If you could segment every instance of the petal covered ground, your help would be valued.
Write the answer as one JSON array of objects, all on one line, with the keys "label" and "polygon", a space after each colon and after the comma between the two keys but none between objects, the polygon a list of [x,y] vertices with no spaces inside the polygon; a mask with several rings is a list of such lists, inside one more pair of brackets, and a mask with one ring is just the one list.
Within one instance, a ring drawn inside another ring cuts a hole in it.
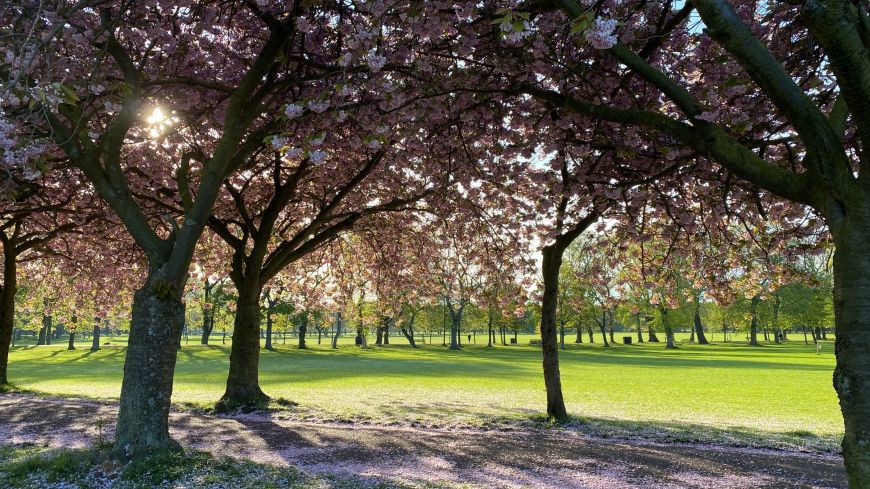
[{"label": "petal covered ground", "polygon": [[[671,487],[847,487],[841,459],[832,455],[700,445],[670,444],[590,437],[574,431],[560,430],[485,431],[471,430],[435,430],[385,426],[303,423],[272,418],[267,412],[222,417],[174,411],[171,421],[173,436],[186,447],[209,451],[217,455],[244,458],[260,463],[295,466],[309,473],[358,477],[362,480],[381,480],[433,486],[626,488]],[[0,444],[29,442],[70,448],[91,446],[101,438],[111,439],[116,406],[112,403],[44,398],[21,394],[0,395]]]}]

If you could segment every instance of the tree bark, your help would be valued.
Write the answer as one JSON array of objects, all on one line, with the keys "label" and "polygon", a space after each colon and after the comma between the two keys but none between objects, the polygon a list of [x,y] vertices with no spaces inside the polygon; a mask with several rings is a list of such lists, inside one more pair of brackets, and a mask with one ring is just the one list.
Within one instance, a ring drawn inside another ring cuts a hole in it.
[{"label": "tree bark", "polygon": [[599,328],[604,342],[604,347],[608,347],[610,346],[608,342],[607,336],[606,325],[606,311],[602,311],[602,319],[599,324]]},{"label": "tree bark", "polygon": [[487,347],[493,347],[494,332],[493,331],[493,313],[492,306],[489,306],[488,309],[487,321],[488,335],[488,342]]},{"label": "tree bark", "polygon": [[561,384],[558,354],[558,345],[556,333],[556,318],[559,289],[559,274],[562,262],[563,247],[554,244],[542,248],[542,275],[544,287],[541,306],[541,323],[540,330],[542,345],[543,369],[547,401],[547,415],[558,421],[564,421],[568,419],[568,415],[564,401]]},{"label": "tree bark", "polygon": [[132,308],[132,317],[126,354],[114,445],[116,452],[132,457],[155,450],[180,449],[180,445],[169,437],[168,419],[178,341],[184,324],[184,306],[180,294],[181,287],[167,291],[156,286],[157,280],[150,276],[144,286],[135,292]]},{"label": "tree bark", "polygon": [[[92,340],[92,345],[89,351],[96,351],[100,350],[100,339],[101,335],[100,322],[100,318],[95,316],[94,320]],[[180,339],[180,333],[179,336]]]},{"label": "tree bark", "polygon": [[338,341],[340,337],[342,328],[341,313],[337,313],[336,318],[336,324],[335,333],[332,339],[332,348],[337,350],[338,346]]},{"label": "tree bark", "polygon": [[592,343],[594,343],[594,337],[593,330],[591,326],[587,326],[587,331],[590,345]]},{"label": "tree bark", "polygon": [[464,306],[464,302],[457,306],[453,305],[449,298],[445,298],[445,302],[449,313],[451,323],[450,338],[450,344],[449,349],[453,350],[457,350],[461,349],[461,346],[459,338],[461,322]]},{"label": "tree bark", "polygon": [[652,325],[648,325],[648,337],[647,342],[654,343],[658,343],[660,342]]},{"label": "tree bark", "polygon": [[694,313],[694,329],[696,336],[698,344],[704,345],[708,345],[710,343],[706,338],[701,320],[700,313],[700,305],[698,301],[696,301],[696,305]]},{"label": "tree bark", "polygon": [[412,326],[403,326],[399,329],[403,335],[409,343],[412,348],[418,348],[414,338],[414,332]]},{"label": "tree bark", "polygon": [[0,290],[0,386],[8,384],[8,355],[14,327],[14,299],[17,289],[17,258],[14,252],[13,242],[7,239],[3,243],[4,259],[3,284]]},{"label": "tree bark", "polygon": [[[225,392],[216,405],[216,410],[225,412],[239,410],[245,410],[261,408],[268,402],[269,398],[260,388],[258,380],[258,369],[260,350],[260,333],[261,313],[260,302],[261,286],[258,276],[254,273],[235,283],[238,294],[236,313],[234,323],[229,372]],[[258,270],[250,266],[248,270]]]},{"label": "tree bark", "polygon": [[566,349],[565,344],[565,321],[560,321],[559,332],[559,337],[560,347],[563,351],[564,350]]},{"label": "tree bark", "polygon": [[[305,311],[302,316],[302,320],[299,326],[298,349],[307,349],[306,341],[306,337],[308,324],[308,313],[309,312]],[[319,344],[319,338],[318,341]]]},{"label": "tree bark", "polygon": [[376,327],[376,340],[375,345],[378,346],[382,346],[383,344],[383,323]]},{"label": "tree bark", "polygon": [[757,335],[758,329],[757,306],[760,300],[759,296],[755,295],[751,300],[750,311],[751,316],[750,333],[750,345],[755,346],[759,346]]},{"label": "tree bark", "polygon": [[636,316],[637,330],[637,335],[638,343],[644,343],[644,341],[642,331],[641,320],[639,312]]},{"label": "tree bark", "polygon": [[[833,384],[838,394],[840,407],[844,418],[845,434],[842,443],[843,455],[848,474],[850,487],[870,487],[870,254],[866,249],[870,232],[870,210],[862,216],[851,216],[838,227],[832,228],[836,249],[833,262],[834,278],[834,306],[836,330],[835,346],[836,366],[833,376]],[[851,221],[863,216],[864,226],[859,228]]]},{"label": "tree bark", "polygon": [[663,327],[665,331],[666,339],[666,349],[677,349],[674,339],[674,333],[669,320],[669,315],[668,310],[660,305],[659,308],[662,320]]}]

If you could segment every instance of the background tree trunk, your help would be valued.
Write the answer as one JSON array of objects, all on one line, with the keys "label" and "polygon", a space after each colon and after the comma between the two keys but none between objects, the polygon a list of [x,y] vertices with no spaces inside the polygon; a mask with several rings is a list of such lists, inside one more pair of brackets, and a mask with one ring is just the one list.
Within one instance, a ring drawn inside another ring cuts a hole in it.
[{"label": "background tree trunk", "polygon": [[760,300],[759,296],[755,295],[751,300],[750,311],[751,316],[750,333],[750,345],[755,346],[759,345],[757,337],[758,324],[757,311],[757,306]]},{"label": "background tree trunk", "polygon": [[[91,351],[97,351],[101,349],[100,345],[101,329],[100,324],[101,318],[95,316],[94,321],[92,339]],[[179,338],[180,340],[180,333]]]},{"label": "background tree trunk", "polygon": [[260,348],[260,328],[261,316],[260,299],[261,289],[258,277],[248,276],[236,284],[238,297],[230,357],[230,364],[225,393],[215,406],[218,411],[228,411],[254,409],[262,407],[268,402],[269,398],[260,388],[258,380],[258,368]]},{"label": "background tree trunk", "polygon": [[654,343],[658,343],[660,342],[652,325],[648,325],[648,337],[647,342]]},{"label": "background tree trunk", "polygon": [[696,301],[696,305],[694,313],[694,329],[697,339],[697,343],[703,345],[707,345],[710,343],[706,338],[705,334],[703,330],[703,325],[701,321],[700,312],[700,305],[698,301]]},{"label": "background tree trunk", "polygon": [[[306,341],[306,337],[308,324],[308,312],[306,311],[302,314],[302,319],[299,328],[298,349],[307,349]],[[318,339],[318,345],[320,340]]]}]

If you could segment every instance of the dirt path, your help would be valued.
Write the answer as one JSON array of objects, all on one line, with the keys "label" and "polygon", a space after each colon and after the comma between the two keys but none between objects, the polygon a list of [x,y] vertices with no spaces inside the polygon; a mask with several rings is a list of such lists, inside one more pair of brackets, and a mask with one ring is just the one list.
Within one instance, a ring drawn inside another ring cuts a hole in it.
[{"label": "dirt path", "polygon": [[[846,487],[844,468],[838,457],[790,452],[642,442],[585,437],[581,434],[554,430],[505,432],[485,431],[439,430],[369,426],[313,424],[271,419],[267,414],[240,415],[229,418],[180,413],[171,414],[172,434],[186,447],[278,465],[294,465],[310,473],[352,475],[378,479],[441,485],[467,484],[484,487],[634,488],[719,487],[737,488],[776,487]],[[0,443],[37,442],[52,446],[89,447],[99,435],[111,440],[116,405],[77,400],[47,399],[14,394],[0,396]]]}]

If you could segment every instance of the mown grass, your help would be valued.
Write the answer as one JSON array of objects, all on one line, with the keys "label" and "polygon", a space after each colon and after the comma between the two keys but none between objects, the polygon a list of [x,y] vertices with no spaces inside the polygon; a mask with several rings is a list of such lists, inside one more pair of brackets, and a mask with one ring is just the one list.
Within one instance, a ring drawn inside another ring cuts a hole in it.
[{"label": "mown grass", "polygon": [[203,452],[189,451],[182,453],[160,453],[127,463],[116,462],[104,449],[68,449],[54,450],[31,445],[7,446],[0,445],[0,487],[11,489],[99,489],[103,488],[124,489],[178,488],[239,489],[290,489],[363,488],[401,488],[403,484],[364,477],[312,477],[292,468],[281,468],[226,458],[219,458]]},{"label": "mown grass", "polygon": [[[704,346],[683,343],[678,350],[665,350],[661,343],[603,348],[600,343],[573,345],[560,354],[563,387],[568,411],[577,416],[577,424],[600,434],[613,432],[687,441],[710,440],[761,446],[799,446],[835,450],[843,427],[831,379],[835,360],[830,343],[817,355],[814,347],[796,337],[784,345],[747,346],[743,343],[720,343]],[[310,350],[297,350],[289,343],[261,353],[261,385],[268,394],[294,402],[281,407],[287,416],[299,419],[448,426],[453,425],[494,426],[542,419],[545,398],[539,348],[528,345],[529,336],[520,337],[519,346],[486,347],[480,344],[467,346],[461,351],[449,351],[438,343],[413,350],[403,343],[363,350],[346,343],[337,350],[309,339]],[[67,352],[63,345],[14,347],[10,355],[9,379],[20,388],[48,394],[112,399],[119,395],[124,351],[123,339],[116,339],[96,353],[84,348]],[[228,365],[229,345],[199,346],[193,339],[179,351],[173,400],[189,407],[207,407],[222,395]]]}]

